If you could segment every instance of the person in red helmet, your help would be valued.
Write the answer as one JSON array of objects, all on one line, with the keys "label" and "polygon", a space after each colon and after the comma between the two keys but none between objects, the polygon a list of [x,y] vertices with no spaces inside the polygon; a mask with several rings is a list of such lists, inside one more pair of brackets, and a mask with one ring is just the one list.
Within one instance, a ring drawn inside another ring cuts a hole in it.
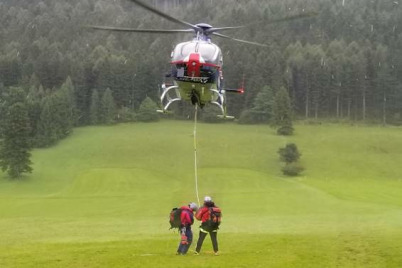
[{"label": "person in red helmet", "polygon": [[197,243],[196,249],[194,254],[199,255],[203,242],[208,233],[210,235],[215,255],[219,255],[218,249],[217,232],[218,231],[221,219],[221,212],[220,208],[216,206],[211,197],[207,196],[204,199],[204,205],[198,211],[195,216],[197,220],[201,221],[199,236]]},{"label": "person in red helmet", "polygon": [[195,203],[191,203],[187,206],[183,206],[180,208],[182,212],[181,213],[180,217],[181,223],[180,230],[181,240],[179,246],[177,250],[177,255],[185,255],[188,251],[189,248],[192,243],[193,235],[191,228],[191,226],[194,222],[194,218],[193,214],[196,210],[197,212],[198,207]]}]

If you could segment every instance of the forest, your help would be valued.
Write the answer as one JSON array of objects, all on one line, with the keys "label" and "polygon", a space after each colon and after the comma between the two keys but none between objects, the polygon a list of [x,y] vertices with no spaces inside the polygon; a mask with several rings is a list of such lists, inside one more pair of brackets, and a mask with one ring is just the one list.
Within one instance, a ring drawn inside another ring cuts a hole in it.
[{"label": "forest", "polygon": [[[245,91],[243,95],[228,96],[228,112],[238,118],[248,111],[266,114],[258,122],[265,123],[270,120],[268,108],[272,103],[272,96],[282,87],[286,88],[291,99],[294,118],[325,120],[344,120],[358,122],[400,125],[402,121],[402,12],[399,1],[383,0],[269,0],[154,0],[148,2],[177,18],[192,23],[205,22],[218,27],[248,25],[227,34],[233,37],[267,44],[267,48],[233,42],[216,37],[213,42],[219,45],[224,55],[223,75],[226,87],[238,87],[244,77]],[[126,0],[73,0],[69,1],[51,0],[2,0],[0,6],[0,125],[6,121],[7,107],[16,102],[22,102],[29,119],[29,135],[35,146],[47,146],[70,133],[74,126],[130,121],[145,99],[158,103],[161,82],[169,68],[170,54],[176,43],[192,39],[191,34],[166,35],[103,32],[90,29],[88,25],[116,26],[123,27],[176,29],[181,27],[159,17]],[[302,19],[273,23],[269,21],[314,11],[315,16]],[[187,116],[192,106],[182,102],[174,107],[176,116]]]}]

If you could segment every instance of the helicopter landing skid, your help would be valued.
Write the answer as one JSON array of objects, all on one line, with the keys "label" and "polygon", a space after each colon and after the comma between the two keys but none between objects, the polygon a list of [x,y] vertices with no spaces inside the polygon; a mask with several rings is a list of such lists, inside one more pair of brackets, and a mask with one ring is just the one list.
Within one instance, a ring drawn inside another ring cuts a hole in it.
[{"label": "helicopter landing skid", "polygon": [[[180,93],[179,89],[178,91],[178,86],[174,85],[172,86],[166,87],[166,84],[162,84],[162,94],[160,98],[161,103],[163,107],[162,106],[162,110],[157,110],[157,112],[162,113],[167,113],[169,112],[168,109],[170,105],[174,102],[179,101],[182,99]],[[175,94],[175,96],[173,97],[169,95],[169,91],[172,91],[170,90],[174,90]]]},{"label": "helicopter landing skid", "polygon": [[217,115],[218,118],[225,119],[233,119],[236,117],[228,115],[227,114],[225,102],[225,97],[224,92],[219,91],[215,89],[211,89],[218,97],[219,98],[215,101],[212,101],[211,103],[216,105],[220,108],[222,113],[221,115]]},{"label": "helicopter landing skid", "polygon": [[[167,87],[166,84],[162,84],[161,89],[162,87],[162,93],[160,99],[162,105],[162,109],[157,110],[157,112],[166,114],[171,112],[168,109],[170,105],[174,102],[182,100],[178,85],[174,85]],[[215,89],[209,89],[214,93],[216,97],[216,101],[210,101],[211,104],[217,105],[220,109],[222,114],[216,116],[219,118],[226,119],[234,119],[234,116],[227,115],[225,101],[225,91],[219,91]],[[201,108],[205,105],[200,105],[199,96],[195,93],[191,97],[192,105],[199,105]]]}]

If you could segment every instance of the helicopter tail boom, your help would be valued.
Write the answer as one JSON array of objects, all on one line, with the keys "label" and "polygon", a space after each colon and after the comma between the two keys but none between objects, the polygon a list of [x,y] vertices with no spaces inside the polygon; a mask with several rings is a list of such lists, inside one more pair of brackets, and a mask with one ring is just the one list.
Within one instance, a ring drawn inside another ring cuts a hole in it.
[{"label": "helicopter tail boom", "polygon": [[242,94],[244,93],[244,88],[240,88],[238,89],[224,89],[225,92],[235,93]]}]

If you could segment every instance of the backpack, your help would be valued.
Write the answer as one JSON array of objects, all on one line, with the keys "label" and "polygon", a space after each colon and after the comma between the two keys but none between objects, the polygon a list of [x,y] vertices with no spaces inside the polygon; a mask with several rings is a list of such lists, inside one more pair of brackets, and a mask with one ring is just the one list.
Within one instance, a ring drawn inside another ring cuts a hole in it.
[{"label": "backpack", "polygon": [[170,229],[176,228],[180,228],[181,226],[181,215],[182,209],[180,208],[173,208],[171,212],[170,213],[169,222],[171,226]]},{"label": "backpack", "polygon": [[221,222],[222,212],[221,214],[221,209],[217,207],[210,207],[209,210],[209,218],[205,223],[206,226],[211,230],[215,230],[219,229],[219,226]]}]

